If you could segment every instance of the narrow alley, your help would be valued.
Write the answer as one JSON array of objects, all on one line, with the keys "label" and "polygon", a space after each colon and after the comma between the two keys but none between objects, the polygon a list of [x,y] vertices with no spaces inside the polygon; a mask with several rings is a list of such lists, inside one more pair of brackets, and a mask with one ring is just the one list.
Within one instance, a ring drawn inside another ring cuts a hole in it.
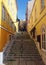
[{"label": "narrow alley", "polygon": [[[10,43],[9,41],[10,45],[9,43],[5,49],[6,49],[4,52],[4,60],[3,58],[4,62],[3,60],[4,64],[9,65],[45,65],[44,62],[43,62],[41,57],[36,46],[34,41],[31,39],[30,38],[27,32],[19,32],[21,33],[16,33],[16,35],[12,35],[11,38],[12,36]],[[10,46],[11,46],[11,47],[10,48]],[[8,53],[7,54],[7,52],[8,52]]]},{"label": "narrow alley", "polygon": [[0,65],[46,65],[46,0],[0,0]]}]

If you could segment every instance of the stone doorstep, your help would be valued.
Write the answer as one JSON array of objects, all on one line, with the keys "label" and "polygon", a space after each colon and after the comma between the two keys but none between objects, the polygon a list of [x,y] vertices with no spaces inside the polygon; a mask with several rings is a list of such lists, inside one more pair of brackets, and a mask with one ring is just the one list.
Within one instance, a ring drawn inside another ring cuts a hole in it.
[{"label": "stone doorstep", "polygon": [[42,50],[40,50],[39,43],[40,42],[35,42],[36,45],[41,56],[43,61],[45,64],[46,65],[46,55],[44,51]]},{"label": "stone doorstep", "polygon": [[40,52],[42,59],[45,64],[46,65],[46,56],[42,51],[41,49]]},{"label": "stone doorstep", "polygon": [[[42,59],[45,64],[46,65],[46,58],[44,57],[46,57],[42,51],[41,51],[39,46],[39,42],[38,42],[33,39],[39,52],[41,57],[42,57]],[[29,35],[30,35],[30,34],[29,33]],[[31,36],[30,37],[31,39]]]},{"label": "stone doorstep", "polygon": [[45,64],[46,65],[46,52],[42,50],[41,49],[42,58]]}]

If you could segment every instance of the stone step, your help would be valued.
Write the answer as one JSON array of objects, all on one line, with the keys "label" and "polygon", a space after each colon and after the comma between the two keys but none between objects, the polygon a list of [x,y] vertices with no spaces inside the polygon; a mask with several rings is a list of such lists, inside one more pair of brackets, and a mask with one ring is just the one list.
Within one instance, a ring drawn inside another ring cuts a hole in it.
[{"label": "stone step", "polygon": [[[25,64],[23,64],[23,61],[24,63],[27,63],[27,65],[41,65],[41,64],[44,65],[44,63],[43,63],[42,59],[34,42],[32,39],[30,39],[29,35],[26,32],[25,33],[23,32],[23,33],[16,33],[16,35],[10,37],[12,37],[11,43],[8,45],[8,48],[6,48],[7,50],[5,51],[6,55],[4,55],[4,60],[5,62],[9,62],[9,61],[12,62],[13,61],[14,62],[15,61],[15,65],[21,64],[20,65],[25,65]],[[16,61],[18,64],[16,64]],[[9,47],[11,47],[9,48]],[[31,63],[29,64],[29,63]],[[13,42],[12,41],[13,41]],[[11,45],[10,45],[11,44]],[[8,54],[7,54],[8,53]],[[25,61],[25,62],[24,61]],[[33,62],[32,62],[33,61]],[[19,62],[19,63],[18,62]],[[39,64],[38,64],[39,63]]]}]

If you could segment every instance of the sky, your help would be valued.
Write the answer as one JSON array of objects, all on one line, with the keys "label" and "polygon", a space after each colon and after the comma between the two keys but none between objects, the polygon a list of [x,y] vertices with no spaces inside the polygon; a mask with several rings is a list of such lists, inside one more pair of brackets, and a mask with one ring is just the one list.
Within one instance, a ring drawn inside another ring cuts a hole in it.
[{"label": "sky", "polygon": [[18,18],[21,20],[25,20],[26,14],[26,9],[28,0],[17,0],[18,10]]}]

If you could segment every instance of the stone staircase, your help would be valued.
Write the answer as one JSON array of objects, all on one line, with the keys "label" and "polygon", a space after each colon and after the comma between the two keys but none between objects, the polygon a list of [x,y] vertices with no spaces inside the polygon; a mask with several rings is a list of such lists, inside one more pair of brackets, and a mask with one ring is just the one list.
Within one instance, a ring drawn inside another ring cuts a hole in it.
[{"label": "stone staircase", "polygon": [[[12,40],[11,43],[9,45],[7,45],[7,47],[5,48],[5,51],[4,51],[4,63],[9,63],[9,65],[44,65],[43,61],[42,61],[42,59],[34,42],[32,39],[30,39],[29,35],[27,34],[27,32],[24,33],[17,33],[16,35],[12,36]],[[11,63],[11,62],[13,62]],[[14,63],[12,64],[12,63]],[[6,54],[6,55],[5,55]],[[7,64],[8,65],[8,64]]]}]

